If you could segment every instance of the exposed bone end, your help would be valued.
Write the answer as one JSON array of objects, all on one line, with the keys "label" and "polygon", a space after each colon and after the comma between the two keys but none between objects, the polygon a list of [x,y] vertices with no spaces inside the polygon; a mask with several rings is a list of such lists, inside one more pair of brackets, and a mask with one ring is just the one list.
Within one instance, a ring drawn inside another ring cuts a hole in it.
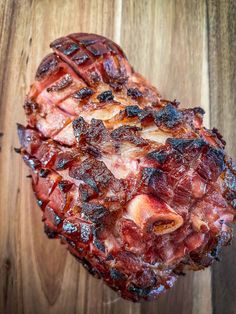
[{"label": "exposed bone end", "polygon": [[207,223],[202,220],[197,216],[193,214],[191,216],[191,220],[193,228],[195,231],[203,233],[207,233],[209,231],[209,227]]},{"label": "exposed bone end", "polygon": [[133,198],[129,203],[127,209],[127,215],[126,213],[127,218],[132,220],[145,232],[153,232],[157,235],[167,234],[172,232],[179,228],[183,223],[183,218],[172,209],[166,204],[149,195],[145,194],[141,194]]}]

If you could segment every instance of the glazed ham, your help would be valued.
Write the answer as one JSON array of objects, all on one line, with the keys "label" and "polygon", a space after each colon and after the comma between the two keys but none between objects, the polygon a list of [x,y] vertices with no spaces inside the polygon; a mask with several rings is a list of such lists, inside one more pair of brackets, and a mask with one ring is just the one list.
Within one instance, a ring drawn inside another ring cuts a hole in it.
[{"label": "glazed ham", "polygon": [[157,90],[131,67],[120,47],[110,40],[98,35],[79,33],[56,39],[50,46],[54,52],[45,57],[39,66],[35,80],[26,98],[24,107],[27,118],[27,126],[17,125],[21,147],[19,151],[31,172],[33,188],[39,205],[43,213],[45,231],[49,238],[59,238],[90,273],[103,280],[123,297],[134,301],[155,299],[161,293],[172,286],[178,277],[186,269],[199,270],[211,265],[218,256],[221,247],[229,244],[232,236],[230,225],[234,220],[236,204],[236,167],[224,151],[225,142],[216,129],[209,130],[201,126],[204,112],[201,108],[180,109],[177,101],[163,99]]}]

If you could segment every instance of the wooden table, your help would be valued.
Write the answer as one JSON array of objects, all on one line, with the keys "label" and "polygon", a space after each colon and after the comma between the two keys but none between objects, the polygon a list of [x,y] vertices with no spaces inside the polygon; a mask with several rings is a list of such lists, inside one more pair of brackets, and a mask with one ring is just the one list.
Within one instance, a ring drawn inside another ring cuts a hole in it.
[{"label": "wooden table", "polygon": [[158,301],[151,303],[134,304],[121,299],[101,282],[91,277],[57,241],[49,241],[44,234],[41,222],[41,214],[31,191],[30,180],[26,178],[27,170],[19,156],[15,154],[13,148],[19,146],[16,134],[16,122],[25,122],[22,104],[39,62],[49,51],[49,43],[59,36],[74,32],[93,32],[105,35],[121,44],[133,66],[159,88],[163,95],[171,99],[177,98],[186,106],[202,106],[207,112],[205,124],[218,127],[226,140],[228,152],[236,159],[236,1],[170,0],[110,0],[105,1],[25,0],[1,0],[0,21],[1,38],[0,81],[1,90],[0,113],[0,131],[4,133],[0,140],[1,149],[0,158],[0,209],[0,313],[59,314],[81,313],[92,314],[100,313],[135,314],[157,313],[232,314],[236,312],[236,240],[230,248],[223,249],[222,262],[203,272],[189,273],[185,278],[181,278],[173,290],[160,297]]}]

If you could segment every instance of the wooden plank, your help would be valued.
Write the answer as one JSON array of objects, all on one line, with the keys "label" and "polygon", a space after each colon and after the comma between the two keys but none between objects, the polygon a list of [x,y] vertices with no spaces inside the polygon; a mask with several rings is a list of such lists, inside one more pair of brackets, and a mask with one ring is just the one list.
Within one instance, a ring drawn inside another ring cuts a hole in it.
[{"label": "wooden plank", "polygon": [[[74,32],[93,32],[103,34],[121,44],[133,66],[159,88],[164,97],[180,100],[184,106],[202,106],[209,114],[209,84],[208,69],[210,74],[210,88],[211,120],[207,113],[206,124],[216,125],[224,135],[228,144],[228,151],[236,158],[236,153],[233,143],[236,131],[234,127],[236,112],[235,72],[236,57],[235,32],[236,28],[235,21],[236,14],[235,1],[159,0],[96,0],[73,0],[68,3],[62,0],[20,1],[7,0],[1,2],[0,19],[0,44],[1,48],[0,69],[0,132],[4,131],[4,135],[0,140],[0,175],[1,180],[0,196],[0,313],[52,313],[108,314],[145,313],[194,313],[207,314],[212,313],[211,296],[211,271],[191,273],[180,279],[176,286],[157,301],[152,303],[133,304],[120,298],[100,281],[93,278],[68,254],[58,241],[49,241],[43,233],[41,214],[36,204],[27,176],[27,170],[13,150],[18,144],[15,121],[24,123],[25,119],[22,107],[24,96],[34,76],[35,71],[43,56],[49,52],[49,43],[57,37]],[[223,262],[214,266],[212,286],[213,292],[213,313],[235,313],[234,300],[236,288],[234,280],[232,264],[235,259],[236,245],[235,240],[233,247],[224,250]]]},{"label": "wooden plank", "polygon": [[[209,45],[210,92],[211,116],[211,125],[216,126],[224,136],[227,143],[227,151],[236,161],[236,148],[235,144],[236,132],[236,105],[236,40],[236,1],[224,0],[226,1],[208,1],[208,13]],[[215,314],[220,314],[224,313],[231,314],[236,313],[235,307],[236,291],[235,271],[236,251],[236,242],[234,238],[232,246],[223,250],[222,258],[222,262],[214,265],[213,268],[212,285],[213,289],[213,310]]]},{"label": "wooden plank", "polygon": [[[9,47],[11,37],[9,33],[10,30],[11,20],[14,13],[13,10],[13,1],[5,2],[1,1],[3,2],[0,2],[0,45],[1,49],[0,68],[0,75],[1,79],[0,84],[0,95],[4,95],[4,93],[6,89],[6,83],[4,79],[7,73],[6,69],[6,65],[7,51]],[[5,110],[5,107],[0,104],[0,131],[2,130],[3,126],[3,118]]]},{"label": "wooden plank", "polygon": [[24,123],[25,119],[22,107],[25,94],[34,77],[37,66],[41,60],[49,51],[49,43],[57,37],[74,32],[92,32],[99,33],[112,38],[119,36],[119,31],[114,31],[119,23],[119,18],[115,17],[115,6],[119,8],[119,1],[75,1],[67,2],[61,0],[57,1],[25,1],[17,2],[7,1],[1,4],[3,11],[1,27],[1,52],[4,56],[1,60],[1,76],[0,80],[2,84],[1,103],[1,127],[5,134],[2,140],[1,165],[0,176],[5,179],[1,186],[0,249],[1,278],[0,282],[1,294],[0,313],[60,313],[101,313],[103,308],[109,308],[111,303],[114,314],[130,308],[126,302],[112,303],[117,296],[104,288],[102,282],[95,279],[88,275],[74,258],[68,254],[58,241],[49,241],[44,234],[41,219],[41,215],[30,187],[29,179],[26,179],[27,171],[19,157],[14,152],[13,147],[18,145],[15,123],[16,121]]},{"label": "wooden plank", "polygon": [[[209,124],[209,114],[208,67],[206,10],[205,1],[161,1],[139,1],[132,0],[123,2],[122,16],[121,45],[127,53],[128,58],[134,68],[148,78],[154,85],[158,87],[162,95],[168,99],[172,100],[176,98],[181,101],[182,105],[186,107],[202,106],[208,114],[204,123]],[[184,278],[180,278],[173,290],[168,292],[155,302],[142,304],[142,313],[196,313],[207,314],[211,313],[211,273],[209,269],[204,272],[199,272],[195,274],[189,274]]]},{"label": "wooden plank", "polygon": [[204,1],[187,1],[189,0],[167,1],[156,0],[150,1],[141,1],[129,0],[123,2],[122,17],[121,45],[127,53],[129,61],[137,70],[151,81],[154,85],[158,87],[164,97],[168,97],[172,99],[178,98],[184,106],[203,106],[207,112],[209,103],[208,98],[207,86],[208,80],[207,66],[206,17],[205,12],[206,10]]},{"label": "wooden plank", "polygon": [[[22,302],[18,302],[22,297],[22,285],[19,254],[20,248],[20,218],[19,220],[20,187],[19,183],[21,179],[22,172],[20,166],[20,162],[16,157],[13,150],[13,146],[17,143],[15,134],[16,130],[15,123],[18,110],[14,110],[17,106],[17,99],[22,96],[22,92],[21,88],[23,80],[18,80],[22,75],[19,70],[24,67],[23,50],[22,43],[17,40],[14,42],[15,23],[17,11],[12,1],[8,1],[3,4],[5,13],[1,25],[1,51],[3,54],[1,60],[1,99],[0,103],[1,109],[1,129],[4,133],[1,143],[0,164],[1,189],[0,193],[0,240],[0,266],[0,278],[1,295],[0,304],[0,312],[4,313],[7,312],[11,313],[22,310]],[[18,49],[17,57],[12,55],[12,49],[14,45],[18,45]],[[22,16],[22,28],[25,26],[26,16]],[[13,171],[13,169],[19,169],[19,171]],[[23,32],[22,38],[26,35]]]}]

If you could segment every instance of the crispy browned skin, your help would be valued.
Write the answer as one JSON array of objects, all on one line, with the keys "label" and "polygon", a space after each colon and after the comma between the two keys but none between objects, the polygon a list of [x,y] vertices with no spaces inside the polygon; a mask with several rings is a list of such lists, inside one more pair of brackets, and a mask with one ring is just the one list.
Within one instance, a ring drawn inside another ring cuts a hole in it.
[{"label": "crispy browned skin", "polygon": [[208,266],[217,258],[221,247],[230,243],[232,231],[229,225],[234,219],[236,203],[236,167],[224,152],[225,142],[216,129],[208,130],[202,126],[202,108],[178,109],[179,102],[162,99],[158,91],[139,74],[133,71],[120,47],[102,36],[78,33],[58,39],[50,45],[54,52],[45,57],[37,70],[36,77],[24,104],[28,123],[26,127],[18,125],[22,157],[31,170],[33,186],[38,202],[43,212],[45,231],[49,238],[59,238],[90,273],[104,280],[112,288],[118,291],[122,297],[135,301],[142,299],[151,300],[173,285],[177,277],[187,268],[198,270]]}]

